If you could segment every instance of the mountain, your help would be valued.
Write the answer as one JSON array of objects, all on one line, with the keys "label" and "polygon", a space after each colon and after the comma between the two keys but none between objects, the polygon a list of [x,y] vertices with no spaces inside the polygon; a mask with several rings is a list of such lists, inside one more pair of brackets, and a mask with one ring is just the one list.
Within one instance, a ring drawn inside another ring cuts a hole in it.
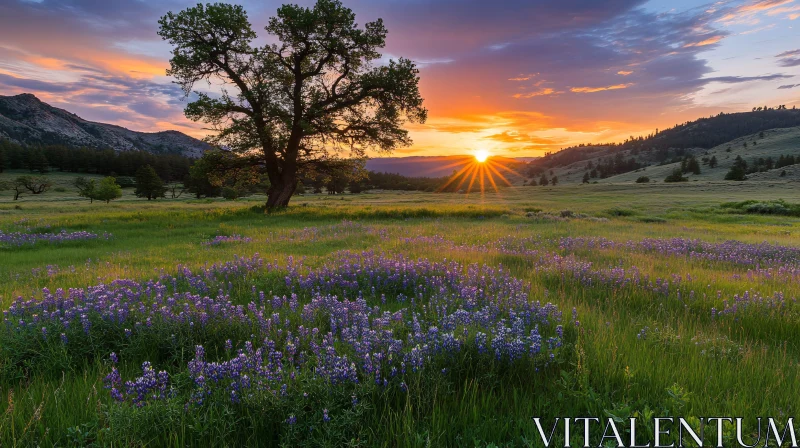
[{"label": "mountain", "polygon": [[99,148],[109,148],[119,151],[142,150],[155,153],[169,153],[180,154],[191,157],[199,157],[205,150],[210,149],[210,145],[177,131],[165,131],[153,133],[136,132],[119,126],[87,121],[72,113],[50,106],[31,94],[21,94],[14,96],[0,96],[0,139],[5,139],[24,144],[60,144],[70,146],[81,146]]},{"label": "mountain", "polygon": [[[379,158],[372,158],[367,161],[367,169],[374,172],[398,174],[408,177],[428,177],[432,178],[447,177],[469,165],[475,162],[474,156],[468,155],[458,156],[422,156]],[[496,156],[492,156],[489,160],[507,167],[523,168],[525,160],[521,160]]]}]

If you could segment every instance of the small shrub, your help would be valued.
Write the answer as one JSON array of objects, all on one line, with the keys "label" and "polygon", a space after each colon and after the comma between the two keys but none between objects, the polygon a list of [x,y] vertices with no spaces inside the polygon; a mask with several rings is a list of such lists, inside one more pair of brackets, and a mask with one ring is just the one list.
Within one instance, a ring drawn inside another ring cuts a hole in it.
[{"label": "small shrub", "polygon": [[645,216],[647,217],[642,217],[638,219],[640,222],[647,223],[666,223],[667,221],[666,219],[659,217]]},{"label": "small shrub", "polygon": [[569,218],[574,216],[574,213],[570,210],[563,210],[560,212],[560,216],[564,218]]},{"label": "small shrub", "polygon": [[634,211],[627,209],[614,207],[616,208],[614,208],[607,210],[607,212],[610,216],[621,217],[633,216],[635,213]]},{"label": "small shrub", "polygon": [[748,200],[748,201],[725,203],[721,204],[721,208],[731,209],[731,211],[740,213],[778,215],[789,216],[800,216],[800,204],[796,204],[788,203],[782,200],[766,201]]},{"label": "small shrub", "polygon": [[646,176],[641,176],[636,179],[636,183],[648,183],[650,182],[650,178]]},{"label": "small shrub", "polygon": [[664,182],[670,183],[679,182],[688,182],[688,178],[683,176],[683,172],[680,168],[676,168],[673,172],[664,179]]},{"label": "small shrub", "polygon": [[66,188],[62,187],[58,187],[54,188],[55,193],[56,192],[63,193],[67,191]]}]

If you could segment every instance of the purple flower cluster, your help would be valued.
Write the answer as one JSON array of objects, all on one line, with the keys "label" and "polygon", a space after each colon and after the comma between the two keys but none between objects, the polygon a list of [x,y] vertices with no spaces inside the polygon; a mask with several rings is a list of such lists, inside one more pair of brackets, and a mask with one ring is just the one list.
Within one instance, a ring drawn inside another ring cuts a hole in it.
[{"label": "purple flower cluster", "polygon": [[228,236],[222,235],[217,236],[210,240],[201,243],[206,246],[216,246],[225,243],[242,242],[247,243],[252,242],[252,238],[246,237],[236,234]]},{"label": "purple flower cluster", "polygon": [[601,237],[563,237],[558,242],[558,246],[563,250],[588,249],[623,249],[628,251],[653,252],[668,256],[685,257],[702,260],[726,262],[738,265],[757,266],[774,266],[783,265],[800,266],[800,248],[767,243],[753,244],[731,240],[718,243],[711,243],[695,239],[677,238],[655,239],[651,238],[640,241],[617,242]]},{"label": "purple flower cluster", "polygon": [[69,232],[63,230],[58,233],[32,233],[14,232],[6,233],[0,230],[0,245],[7,247],[19,247],[27,245],[33,245],[40,242],[44,242],[52,244],[57,244],[74,241],[81,241],[101,239],[107,240],[111,238],[111,234],[105,232],[101,235],[85,231]]},{"label": "purple flower cluster", "polygon": [[[359,254],[344,252],[335,254],[329,262],[313,270],[291,260],[283,267],[263,263],[259,257],[243,258],[195,271],[179,265],[177,276],[162,275],[159,279],[141,283],[120,279],[109,284],[52,293],[45,288],[40,299],[16,300],[4,314],[5,326],[12,332],[28,332],[50,326],[54,336],[73,326],[90,335],[100,321],[131,338],[157,327],[169,326],[192,332],[214,325],[237,326],[252,337],[235,345],[241,347],[228,360],[207,360],[205,347],[197,345],[194,359],[186,366],[194,384],[194,401],[203,402],[208,395],[221,392],[234,401],[245,399],[260,391],[281,396],[300,389],[298,378],[311,376],[332,386],[370,382],[383,387],[430,368],[438,371],[466,350],[475,350],[501,362],[528,362],[538,367],[551,364],[563,345],[563,327],[558,325],[562,315],[555,305],[531,300],[528,293],[530,286],[510,275],[504,268],[410,259],[367,252]],[[140,405],[169,396],[168,376],[145,363],[142,376],[122,384],[116,370],[107,379],[107,386],[116,399]],[[290,295],[269,297],[254,289],[249,303],[240,306],[231,295],[231,283],[270,272],[283,274]]]}]

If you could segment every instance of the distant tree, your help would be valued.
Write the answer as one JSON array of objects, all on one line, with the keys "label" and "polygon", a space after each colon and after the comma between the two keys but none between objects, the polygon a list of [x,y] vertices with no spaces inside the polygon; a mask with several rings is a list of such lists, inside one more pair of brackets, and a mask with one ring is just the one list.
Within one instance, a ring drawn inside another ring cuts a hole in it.
[{"label": "distant tree", "polygon": [[558,182],[558,178],[557,176],[553,176],[551,180],[551,184],[554,186],[556,186]]},{"label": "distant tree", "polygon": [[136,188],[134,193],[138,197],[145,197],[150,200],[164,197],[167,190],[162,179],[158,175],[151,165],[144,165],[137,170],[136,175]]},{"label": "distant tree", "polygon": [[534,179],[530,179],[529,184],[531,186],[537,186],[537,181]]},{"label": "distant tree", "polygon": [[108,203],[112,200],[120,198],[122,195],[122,188],[116,182],[116,178],[109,176],[101,180],[94,189],[93,194],[93,199],[104,201]]},{"label": "distant tree", "polygon": [[746,180],[747,164],[742,158],[741,156],[737,156],[731,168],[725,177],[725,180],[740,181]]},{"label": "distant tree", "polygon": [[[41,194],[49,190],[52,185],[51,181],[45,177],[41,176],[20,176],[14,182],[15,186],[26,190],[35,195]],[[15,196],[15,200],[19,197],[19,192]],[[14,190],[18,192],[18,188]]]},{"label": "distant tree", "polygon": [[14,195],[13,200],[17,201],[19,197],[26,191],[23,185],[16,179],[15,181],[9,184],[9,188],[14,192]]},{"label": "distant tree", "polygon": [[359,180],[351,180],[348,186],[348,190],[353,194],[358,194],[365,190],[364,189],[363,182]]},{"label": "distant tree", "polygon": [[582,181],[583,183],[587,183],[587,185],[590,181],[590,175],[588,171],[584,174]]},{"label": "distant tree", "polygon": [[187,191],[195,195],[197,199],[204,197],[213,197],[221,195],[221,188],[217,185],[213,184],[212,180],[214,168],[214,161],[208,156],[204,155],[201,159],[196,160],[189,170],[189,174],[184,179],[184,185]]},{"label": "distant tree", "polygon": [[710,160],[709,161],[709,167],[711,168],[715,168],[718,164],[718,162],[716,156],[712,156]]},{"label": "distant tree", "polygon": [[92,178],[91,180],[81,176],[76,178],[73,182],[73,185],[77,188],[79,197],[84,197],[90,199],[91,204],[95,198],[94,195],[95,188],[96,188],[95,182]]},{"label": "distant tree", "polygon": [[[225,199],[233,200],[250,195],[257,192],[266,192],[269,188],[269,182],[258,167],[253,166],[249,160],[230,151],[218,150],[212,150],[205,153],[202,158],[193,165],[193,175],[203,188],[217,187]],[[207,180],[208,185],[204,184],[203,177]],[[209,188],[206,192],[212,192]]]},{"label": "distant tree", "polygon": [[222,197],[227,200],[238,200],[241,196],[241,192],[235,188],[228,186],[222,187],[221,193]]},{"label": "distant tree", "polygon": [[762,130],[759,134],[759,136],[762,140],[765,136],[765,135],[763,131]]},{"label": "distant tree", "polygon": [[[230,148],[268,178],[267,208],[287,206],[300,179],[313,171],[322,171],[345,150],[360,157],[368,150],[389,152],[412,143],[403,125],[406,121],[424,122],[427,114],[418,87],[418,70],[410,60],[380,62],[387,32],[381,20],[367,23],[360,29],[355,22],[355,14],[336,0],[318,0],[313,7],[283,5],[265,27],[266,35],[257,36],[242,6],[217,3],[192,7],[176,14],[171,12],[160,19],[159,35],[173,46],[170,73],[188,95],[199,81],[222,81],[229,87],[217,98],[198,92],[198,100],[187,105],[186,114],[190,119],[207,123],[214,130],[212,142]],[[266,37],[267,45],[257,46],[256,39]]]},{"label": "distant tree", "polygon": [[780,177],[786,177],[787,173],[786,170],[782,170],[780,174]]},{"label": "distant tree", "polygon": [[115,176],[117,184],[119,185],[123,188],[133,188],[136,186],[136,182],[135,177],[127,176]]},{"label": "distant tree", "polygon": [[543,186],[547,186],[549,183],[547,176],[543,173],[540,178],[539,183],[539,185]]},{"label": "distant tree", "polygon": [[648,183],[650,182],[650,178],[646,176],[641,176],[636,179],[636,183]]},{"label": "distant tree", "polygon": [[691,157],[687,160],[684,173],[689,173],[689,172],[695,175],[697,175],[701,174],[701,172],[700,165],[695,157]]},{"label": "distant tree", "polygon": [[683,173],[681,169],[679,168],[675,168],[672,173],[665,178],[664,182],[672,183],[673,182],[685,182],[689,180],[687,179],[689,178],[683,177]]}]

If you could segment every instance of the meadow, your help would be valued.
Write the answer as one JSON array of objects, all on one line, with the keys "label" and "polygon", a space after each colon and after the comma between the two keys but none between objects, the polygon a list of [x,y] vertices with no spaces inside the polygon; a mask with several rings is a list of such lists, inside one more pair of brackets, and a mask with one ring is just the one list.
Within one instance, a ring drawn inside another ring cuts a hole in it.
[{"label": "meadow", "polygon": [[[753,430],[756,417],[796,417],[800,403],[800,217],[743,214],[722,204],[750,200],[780,199],[800,204],[800,190],[785,182],[691,182],[678,185],[601,184],[510,188],[483,194],[387,193],[297,196],[287,210],[265,214],[260,196],[236,201],[182,199],[145,201],[126,194],[119,202],[90,204],[76,197],[65,176],[63,191],[12,201],[6,192],[0,199],[0,295],[4,321],[0,330],[0,446],[541,446],[532,417],[580,416],[651,417],[743,416]],[[727,442],[737,435],[726,426]]]}]

